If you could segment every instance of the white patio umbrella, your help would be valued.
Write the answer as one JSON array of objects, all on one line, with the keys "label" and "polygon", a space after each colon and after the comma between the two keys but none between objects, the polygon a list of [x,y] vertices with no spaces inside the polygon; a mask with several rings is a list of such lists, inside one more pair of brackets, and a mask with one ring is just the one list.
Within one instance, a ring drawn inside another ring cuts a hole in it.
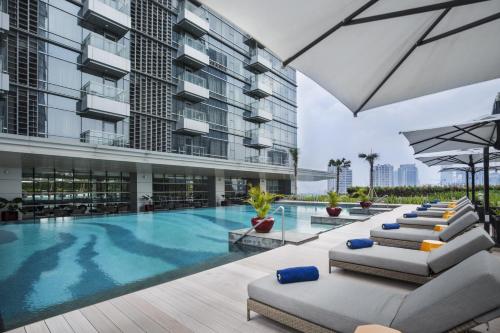
[{"label": "white patio umbrella", "polygon": [[[500,151],[490,149],[488,155],[485,155],[483,150],[477,149],[472,150],[464,151],[454,151],[416,156],[416,159],[422,162],[428,166],[453,166],[457,167],[460,166],[462,170],[467,172],[466,176],[471,175],[472,200],[474,203],[475,195],[475,174],[485,168],[478,168],[478,166],[484,163],[485,156],[489,156],[489,162],[500,162]],[[467,182],[467,197],[468,195],[468,180]],[[491,169],[488,164],[488,171]]]},{"label": "white patio umbrella", "polygon": [[236,24],[283,60],[311,78],[345,104],[354,114],[380,106],[500,77],[500,44],[497,39],[500,28],[500,0],[334,0],[198,0]]},{"label": "white patio umbrella", "polygon": [[497,142],[497,128],[500,121],[500,114],[491,114],[472,121],[462,123],[458,123],[440,127],[408,131],[401,132],[409,142],[416,154],[468,149],[493,146],[500,148]]}]

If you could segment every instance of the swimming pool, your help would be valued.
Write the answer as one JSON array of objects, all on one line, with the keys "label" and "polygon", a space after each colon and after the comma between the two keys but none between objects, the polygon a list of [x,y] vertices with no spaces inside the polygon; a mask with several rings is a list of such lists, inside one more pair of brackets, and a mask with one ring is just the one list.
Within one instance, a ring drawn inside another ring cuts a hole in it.
[{"label": "swimming pool", "polygon": [[[245,247],[229,247],[227,231],[248,227],[250,218],[254,216],[254,212],[250,206],[233,206],[228,207],[188,209],[176,211],[93,217],[42,220],[38,223],[8,224],[0,226],[0,310],[6,330],[37,320],[183,276],[258,253],[263,250]],[[310,216],[319,212],[324,213],[324,206],[305,206],[285,205],[285,229],[308,233],[318,233],[330,227],[310,225]],[[280,221],[278,217],[274,230],[280,230]]]}]

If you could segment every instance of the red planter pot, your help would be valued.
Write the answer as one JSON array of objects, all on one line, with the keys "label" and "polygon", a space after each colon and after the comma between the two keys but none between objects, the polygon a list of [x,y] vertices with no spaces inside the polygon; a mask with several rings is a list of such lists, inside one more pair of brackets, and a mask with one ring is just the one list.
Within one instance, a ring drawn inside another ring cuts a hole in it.
[{"label": "red planter pot", "polygon": [[[274,218],[270,217],[266,219],[265,219],[259,226],[255,228],[255,231],[259,233],[269,233],[272,228],[274,224]],[[260,220],[260,218],[256,217],[255,217],[251,219],[252,226],[255,226]]]},{"label": "red planter pot", "polygon": [[371,207],[372,206],[372,202],[366,201],[364,202],[360,202],[360,206],[364,209],[367,209]]},{"label": "red planter pot", "polygon": [[4,221],[17,221],[18,219],[18,212],[16,211],[5,211],[1,212],[1,220]]},{"label": "red planter pot", "polygon": [[329,216],[333,217],[337,217],[341,213],[342,209],[343,208],[337,207],[326,207],[326,210]]}]

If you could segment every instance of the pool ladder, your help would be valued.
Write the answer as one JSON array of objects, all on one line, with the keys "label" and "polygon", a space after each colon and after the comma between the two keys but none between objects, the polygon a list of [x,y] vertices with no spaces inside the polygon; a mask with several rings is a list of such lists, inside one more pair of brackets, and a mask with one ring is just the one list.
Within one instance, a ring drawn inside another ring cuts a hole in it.
[{"label": "pool ladder", "polygon": [[[282,234],[281,241],[281,245],[285,245],[285,227],[284,229],[285,221],[284,214],[285,210],[283,206],[279,206],[269,215],[271,215],[278,211],[279,210],[281,210],[281,228]],[[264,222],[266,218],[260,220],[257,224],[248,229],[245,233],[232,242],[235,244],[241,240],[262,223]],[[266,217],[269,218],[270,216]]]}]

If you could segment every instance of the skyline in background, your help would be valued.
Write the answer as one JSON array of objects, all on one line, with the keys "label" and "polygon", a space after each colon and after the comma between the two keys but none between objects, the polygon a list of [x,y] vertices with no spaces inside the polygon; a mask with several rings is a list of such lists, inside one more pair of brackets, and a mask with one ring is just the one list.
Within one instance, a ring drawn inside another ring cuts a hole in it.
[{"label": "skyline in background", "polygon": [[[352,161],[353,185],[367,186],[369,181],[369,164],[357,157],[359,153],[377,152],[380,156],[374,164],[392,164],[396,170],[402,164],[417,164],[419,176],[419,185],[432,184],[437,186],[440,182],[439,167],[427,167],[413,157],[413,151],[404,137],[398,133],[402,131],[434,127],[471,120],[486,114],[491,114],[494,100],[500,89],[500,79],[485,82],[386,106],[360,113],[357,118],[337,99],[303,74],[297,72],[298,92],[298,146],[300,150],[299,168],[326,170],[329,159],[346,158]],[[327,180],[318,182],[299,182],[299,193],[324,193],[327,189]]]}]

